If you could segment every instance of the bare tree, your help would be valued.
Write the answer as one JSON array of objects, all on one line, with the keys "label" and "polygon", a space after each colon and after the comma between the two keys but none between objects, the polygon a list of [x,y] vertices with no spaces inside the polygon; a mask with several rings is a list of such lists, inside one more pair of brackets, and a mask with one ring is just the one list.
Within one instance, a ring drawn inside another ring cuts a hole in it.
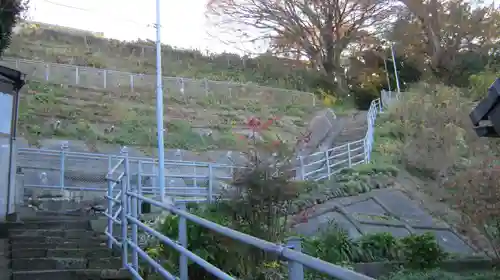
[{"label": "bare tree", "polygon": [[342,61],[344,52],[349,44],[375,31],[379,23],[390,15],[391,6],[387,0],[278,0],[274,1],[264,0],[214,0],[209,3],[207,15],[212,22],[221,29],[230,30],[242,40],[253,42],[267,43],[269,47],[275,54],[298,58],[305,58],[309,59],[313,67],[321,72],[331,81],[336,81],[338,93],[347,93],[345,70]]}]

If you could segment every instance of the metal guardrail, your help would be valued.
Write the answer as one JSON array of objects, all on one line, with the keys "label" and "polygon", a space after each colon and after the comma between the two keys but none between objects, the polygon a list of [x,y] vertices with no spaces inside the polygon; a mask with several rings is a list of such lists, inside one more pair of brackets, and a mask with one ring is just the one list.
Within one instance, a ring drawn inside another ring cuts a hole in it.
[{"label": "metal guardrail", "polygon": [[[166,161],[166,166],[194,168],[192,173],[167,172],[166,178],[180,178],[192,181],[192,186],[175,187],[167,185],[167,195],[174,197],[175,205],[159,201],[146,195],[157,195],[155,179],[159,178],[154,172],[158,161],[153,158],[129,156],[125,148],[117,155],[71,152],[64,145],[60,151],[29,149],[18,149],[17,162],[25,161],[21,167],[26,170],[43,168],[47,172],[54,172],[60,185],[50,184],[49,179],[42,185],[24,184],[28,188],[48,188],[71,189],[83,191],[97,191],[106,192],[107,207],[106,212],[108,223],[105,233],[108,237],[108,247],[119,246],[122,251],[123,267],[130,271],[136,279],[142,279],[139,273],[139,257],[154,268],[166,279],[178,279],[166,270],[140,247],[138,241],[138,233],[139,229],[159,239],[163,244],[171,247],[180,253],[180,280],[188,280],[188,259],[198,264],[220,279],[235,279],[187,249],[187,233],[186,220],[192,222],[230,238],[277,255],[288,262],[289,280],[304,280],[304,266],[342,280],[368,280],[372,278],[301,253],[300,239],[289,239],[286,245],[271,243],[217,224],[194,215],[186,211],[185,203],[189,201],[210,201],[214,194],[214,183],[218,180],[230,179],[235,166],[213,163],[181,161]],[[386,106],[400,97],[389,92],[382,92],[383,105],[378,99],[373,101],[367,115],[368,129],[364,138],[311,156],[323,155],[324,159],[312,163],[324,165],[313,172],[302,173],[302,179],[320,180],[329,177],[344,168],[368,162],[373,144],[374,122],[378,113],[382,111],[382,105]],[[141,206],[144,202],[179,216],[179,240],[172,240],[140,221]],[[106,186],[94,187],[71,186],[68,181],[71,177],[72,165],[91,173],[94,169],[100,176],[95,181],[103,183]],[[114,234],[113,229],[115,225],[121,226],[120,234]],[[220,169],[224,170],[222,175],[213,174]],[[302,164],[298,167],[303,171],[308,167]],[[88,166],[82,167],[82,159],[87,162]],[[103,177],[102,170],[107,170],[107,174]],[[201,176],[196,170],[203,170]],[[94,164],[88,164],[90,160]],[[129,226],[131,231],[129,236]],[[131,257],[129,262],[129,252]]]},{"label": "metal guardrail", "polygon": [[[11,58],[3,58],[0,62],[5,65],[19,70],[29,75],[30,79],[41,81],[92,88],[127,90],[132,92],[139,91],[149,91],[154,92],[156,76],[152,75],[134,73],[65,64],[49,63],[38,61],[26,60]],[[311,104],[311,106],[316,106],[316,97],[312,93],[247,84],[207,80],[185,78],[181,77],[168,77],[164,76],[163,81],[164,88],[170,95],[187,101],[190,97],[209,96],[216,96],[223,100],[232,99],[240,99],[272,96],[275,104]]]},{"label": "metal guardrail", "polygon": [[[24,176],[23,188],[31,190],[36,189],[47,189],[73,191],[99,192],[103,193],[107,191],[107,177],[103,175],[103,170],[108,170],[127,157],[130,165],[133,176],[132,183],[141,186],[141,194],[155,196],[159,195],[157,184],[158,177],[156,173],[158,169],[158,159],[147,157],[130,157],[125,146],[119,155],[76,152],[68,151],[67,145],[63,144],[60,150],[46,150],[27,148],[17,149],[17,167],[21,169]],[[182,201],[210,201],[215,197],[218,190],[225,187],[225,181],[231,181],[235,166],[217,163],[171,160],[165,160],[165,167],[168,171],[165,176],[166,184],[166,195]],[[116,170],[117,166],[113,172],[123,172],[123,170]]]},{"label": "metal guardrail", "polygon": [[372,101],[367,114],[367,131],[364,138],[338,146],[329,149],[304,156],[300,156],[298,159],[299,163],[298,170],[300,170],[299,177],[302,180],[312,180],[317,181],[331,178],[331,176],[346,168],[350,168],[356,165],[369,162],[373,144],[373,133],[375,121],[377,114],[383,110],[380,98]]},{"label": "metal guardrail", "polygon": [[[286,245],[272,243],[222,226],[187,212],[185,202],[181,202],[174,205],[154,200],[141,194],[140,184],[135,186],[131,182],[130,165],[129,158],[125,155],[116,165],[111,167],[107,175],[108,185],[108,209],[106,213],[108,224],[106,231],[108,238],[108,245],[111,249],[114,245],[121,248],[123,267],[130,271],[135,279],[143,279],[139,272],[139,257],[151,266],[165,279],[173,279],[188,280],[188,260],[199,265],[219,279],[236,279],[187,249],[188,239],[186,221],[194,223],[232,239],[255,247],[267,252],[272,253],[287,261],[289,274],[287,279],[296,280],[304,280],[304,266],[341,280],[366,280],[373,279],[369,277],[344,268],[301,253],[300,239],[296,238],[289,239]],[[138,234],[139,229],[159,239],[162,244],[170,247],[180,253],[179,264],[180,277],[178,278],[164,268],[144,251],[139,245]],[[144,201],[163,210],[168,211],[179,216],[179,240],[172,240],[139,220],[140,214],[140,206]],[[113,235],[113,228],[115,224],[121,227],[120,235]],[[114,189],[117,185],[121,187],[117,195],[113,195]],[[120,205],[117,212],[112,211],[114,205]],[[119,169],[123,170],[116,178],[116,172]],[[129,238],[129,227],[132,229]],[[131,263],[129,259],[129,252],[131,257]]]}]

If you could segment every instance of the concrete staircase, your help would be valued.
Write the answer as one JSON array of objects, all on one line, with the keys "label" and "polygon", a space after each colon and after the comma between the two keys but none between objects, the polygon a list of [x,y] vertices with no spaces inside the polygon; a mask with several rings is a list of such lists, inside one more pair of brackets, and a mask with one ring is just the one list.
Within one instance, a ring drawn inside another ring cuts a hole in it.
[{"label": "concrete staircase", "polygon": [[7,223],[7,239],[3,239],[4,243],[4,261],[0,263],[0,279],[23,280],[102,280],[106,279],[123,280],[133,279],[127,271],[121,269],[121,255],[107,248],[105,235],[91,230],[90,222],[92,218],[88,216],[74,216],[62,214],[58,215],[38,213],[30,217],[20,218],[21,222]]}]

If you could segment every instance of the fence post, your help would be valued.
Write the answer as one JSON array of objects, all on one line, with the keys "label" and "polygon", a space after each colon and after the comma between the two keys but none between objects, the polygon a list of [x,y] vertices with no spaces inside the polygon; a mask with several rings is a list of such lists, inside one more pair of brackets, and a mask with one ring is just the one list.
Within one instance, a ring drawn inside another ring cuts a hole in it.
[{"label": "fence post", "polygon": [[208,96],[209,94],[209,93],[208,81],[205,77],[204,82],[205,95]]},{"label": "fence post", "polygon": [[50,66],[49,64],[45,64],[45,81],[49,81],[50,71]]},{"label": "fence post", "polygon": [[121,183],[121,208],[122,206],[121,213],[121,232],[122,254],[122,267],[126,268],[128,264],[128,245],[127,241],[128,229],[127,216],[128,212],[127,197],[128,197],[127,192],[129,189],[130,180],[128,156],[128,152],[127,147],[124,146],[121,150],[121,153],[124,158],[124,176]]},{"label": "fence post", "polygon": [[330,176],[331,172],[331,168],[330,163],[329,154],[328,150],[326,151],[325,152],[325,158],[327,170],[328,179],[330,179],[331,175]]},{"label": "fence post", "polygon": [[107,71],[105,68],[103,71],[103,88],[105,88],[106,90],[107,86]]},{"label": "fence post", "polygon": [[299,161],[300,175],[300,179],[304,181],[305,179],[305,169],[304,165],[303,156],[299,156]]},{"label": "fence post", "polygon": [[351,167],[352,167],[351,151],[350,144],[352,143],[348,142],[350,143],[347,143],[348,161],[348,166]]},{"label": "fence post", "polygon": [[79,68],[77,65],[75,68],[75,85],[79,85],[79,79],[80,81],[79,72]]},{"label": "fence post", "polygon": [[132,74],[130,74],[130,88],[131,92],[134,92],[134,75]]},{"label": "fence post", "polygon": [[[107,229],[110,236],[113,236],[113,220],[109,217],[113,217],[113,202],[111,199],[113,196],[113,181],[111,180],[113,175],[111,172],[111,170],[113,166],[112,160],[112,156],[110,154],[108,157],[108,162],[107,183],[107,197],[108,195],[107,203],[107,207],[106,211],[108,215],[107,224]],[[113,245],[112,239],[108,237],[107,242],[107,244],[108,248],[112,249]]]},{"label": "fence post", "polygon": [[[179,215],[179,227],[178,238],[179,242],[182,247],[187,248],[188,244],[187,235],[187,229],[186,218],[183,218],[185,217]],[[180,253],[179,264],[180,280],[188,280],[188,261],[187,256],[183,255],[185,254]],[[184,202],[176,202],[178,203],[177,208],[180,210],[185,211],[186,209],[186,203]]]},{"label": "fence post", "polygon": [[63,141],[61,145],[60,164],[60,184],[61,190],[64,190],[65,182],[65,167],[66,151],[68,148],[68,143],[67,141]]},{"label": "fence post", "polygon": [[212,202],[213,194],[213,170],[212,163],[209,163],[208,165],[209,169],[208,176],[208,202],[210,203]]},{"label": "fence post", "polygon": [[[288,263],[288,269],[289,279],[292,280],[303,280],[304,278],[304,269],[302,264],[300,263],[289,260]],[[287,248],[292,249],[296,251],[301,252],[301,239],[297,237],[292,237],[287,240],[286,246],[287,244]]]}]

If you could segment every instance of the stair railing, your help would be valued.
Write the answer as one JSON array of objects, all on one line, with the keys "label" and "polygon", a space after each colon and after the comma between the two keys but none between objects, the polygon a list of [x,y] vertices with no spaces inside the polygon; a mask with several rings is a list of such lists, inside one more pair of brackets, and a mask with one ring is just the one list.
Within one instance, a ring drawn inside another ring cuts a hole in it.
[{"label": "stair railing", "polygon": [[[294,280],[304,280],[304,266],[341,280],[374,280],[371,278],[348,269],[312,257],[301,252],[301,243],[299,238],[291,238],[284,244],[276,244],[233,230],[187,212],[185,201],[170,203],[161,202],[141,194],[137,186],[130,183],[131,176],[129,158],[125,150],[117,164],[110,167],[107,178],[108,182],[108,209],[105,213],[109,223],[106,232],[109,240],[108,245],[115,245],[121,249],[123,268],[128,270],[136,279],[143,279],[140,274],[139,259],[145,262],[153,268],[165,279],[173,279],[188,280],[188,260],[199,265],[219,279],[236,279],[208,262],[188,249],[187,220],[232,239],[261,249],[266,252],[274,254],[287,261],[289,274],[287,279]],[[170,247],[180,253],[179,262],[179,279],[175,276],[145,252],[140,246],[138,238],[139,230],[157,238],[162,244]],[[164,235],[141,221],[139,207],[143,202],[148,203],[172,214],[179,216],[178,239],[174,240]],[[115,217],[112,211],[113,205],[120,205],[120,218]],[[120,225],[122,230],[116,238],[112,230],[115,224]],[[113,188],[119,185],[121,188],[118,196],[113,196]],[[120,174],[115,177],[116,172]]]},{"label": "stair railing", "polygon": [[[123,147],[121,151],[122,156],[115,165],[112,165],[112,160],[111,155],[108,161],[108,172],[106,176],[107,186],[107,195],[105,196],[107,200],[107,208],[104,214],[108,218],[107,225],[105,229],[105,234],[108,238],[107,246],[111,249],[115,246],[122,246],[121,242],[113,236],[114,224],[121,225],[124,218],[125,211],[123,213],[122,195],[124,195],[123,189],[125,184],[127,184],[128,176],[127,177],[129,167],[128,152],[126,147]],[[118,169],[123,166],[123,170],[117,176]],[[119,185],[120,189],[116,192],[115,187]],[[116,211],[113,210],[117,207]]]},{"label": "stair railing", "polygon": [[[350,142],[343,145],[333,147],[325,151],[321,151],[304,156],[299,156],[299,174],[298,178],[302,180],[312,180],[317,181],[330,178],[337,173],[346,168],[350,168],[356,165],[370,162],[370,155],[372,151],[375,120],[378,114],[384,110],[380,99],[376,99],[371,102],[367,115],[367,131],[363,139]],[[383,95],[383,99],[390,101],[391,96],[388,94]]]}]

